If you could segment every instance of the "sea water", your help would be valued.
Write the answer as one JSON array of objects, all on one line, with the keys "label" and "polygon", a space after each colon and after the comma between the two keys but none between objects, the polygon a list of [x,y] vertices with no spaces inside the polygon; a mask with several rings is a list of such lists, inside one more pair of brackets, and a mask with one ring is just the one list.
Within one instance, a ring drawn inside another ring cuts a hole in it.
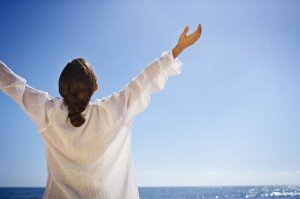
[{"label": "sea water", "polygon": [[[240,199],[255,198],[262,199],[260,198],[268,199],[266,198],[273,199],[300,199],[300,186],[227,186],[223,187],[219,186],[214,187],[208,186],[210,187],[139,187],[140,198],[143,199],[209,199],[220,199],[224,198],[229,199]],[[0,199],[35,199],[42,198],[43,193],[46,188],[0,188]]]}]

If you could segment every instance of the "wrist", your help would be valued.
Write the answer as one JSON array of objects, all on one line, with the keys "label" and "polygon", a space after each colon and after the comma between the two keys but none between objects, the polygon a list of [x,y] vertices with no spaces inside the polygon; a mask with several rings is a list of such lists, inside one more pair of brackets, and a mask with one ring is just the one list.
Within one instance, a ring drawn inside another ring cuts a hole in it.
[{"label": "wrist", "polygon": [[184,50],[184,47],[183,47],[178,44],[172,49],[172,51],[174,59]]},{"label": "wrist", "polygon": [[180,52],[181,52],[186,48],[178,43],[175,47],[176,50]]}]

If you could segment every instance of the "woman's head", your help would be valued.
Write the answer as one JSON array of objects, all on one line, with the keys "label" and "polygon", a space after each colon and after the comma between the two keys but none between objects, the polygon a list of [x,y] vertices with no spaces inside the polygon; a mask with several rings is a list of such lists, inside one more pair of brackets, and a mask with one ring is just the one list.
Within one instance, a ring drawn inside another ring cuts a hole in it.
[{"label": "woman's head", "polygon": [[59,81],[59,92],[68,108],[68,116],[72,125],[76,127],[80,127],[85,121],[84,115],[81,114],[85,109],[89,102],[93,94],[98,88],[96,76],[92,68],[91,64],[82,58],[77,58],[68,63],[63,70],[60,76]]}]

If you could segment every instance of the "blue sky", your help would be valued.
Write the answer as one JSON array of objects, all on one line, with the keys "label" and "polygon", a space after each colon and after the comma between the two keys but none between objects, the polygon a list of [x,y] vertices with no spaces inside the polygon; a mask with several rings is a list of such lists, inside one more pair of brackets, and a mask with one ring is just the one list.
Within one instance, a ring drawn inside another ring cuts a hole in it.
[{"label": "blue sky", "polygon": [[[76,57],[83,57],[92,63],[97,74],[100,90],[93,96],[93,100],[103,97],[121,89],[146,66],[161,55],[163,51],[173,49],[185,25],[190,25],[190,34],[201,22],[203,29],[202,35],[197,43],[184,51],[179,57],[183,64],[182,74],[169,78],[165,88],[162,92],[152,95],[150,106],[136,118],[133,124],[132,148],[139,186],[235,185],[272,184],[300,184],[300,108],[299,104],[300,98],[300,37],[300,3],[296,1],[275,1],[73,1],[0,1],[1,15],[0,59],[18,74],[26,79],[30,86],[49,92],[53,96],[58,96],[58,78],[65,64]],[[18,105],[2,92],[0,93],[0,186],[45,186],[47,176],[43,142],[35,126]]]}]

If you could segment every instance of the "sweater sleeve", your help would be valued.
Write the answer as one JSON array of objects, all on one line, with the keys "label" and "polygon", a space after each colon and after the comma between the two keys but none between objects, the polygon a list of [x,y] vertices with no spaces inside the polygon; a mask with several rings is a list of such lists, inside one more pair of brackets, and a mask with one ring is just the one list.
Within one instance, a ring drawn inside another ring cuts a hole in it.
[{"label": "sweater sleeve", "polygon": [[0,89],[6,94],[12,98],[15,102],[21,106],[21,107],[36,125],[39,131],[42,131],[46,127],[48,123],[46,115],[46,102],[53,98],[47,93],[31,87],[31,86],[27,85],[26,80],[13,72],[7,65],[0,61]]},{"label": "sweater sleeve", "polygon": [[177,75],[181,73],[183,64],[178,58],[174,59],[172,51],[164,51],[161,56],[161,57],[156,59],[141,71],[138,76],[134,77],[121,91],[115,92],[111,95],[106,98],[106,99],[114,108],[119,116],[119,117],[123,118],[125,123],[130,122],[133,118],[146,109],[150,101],[151,94],[156,93],[163,90],[167,81],[169,76],[173,76]]}]

